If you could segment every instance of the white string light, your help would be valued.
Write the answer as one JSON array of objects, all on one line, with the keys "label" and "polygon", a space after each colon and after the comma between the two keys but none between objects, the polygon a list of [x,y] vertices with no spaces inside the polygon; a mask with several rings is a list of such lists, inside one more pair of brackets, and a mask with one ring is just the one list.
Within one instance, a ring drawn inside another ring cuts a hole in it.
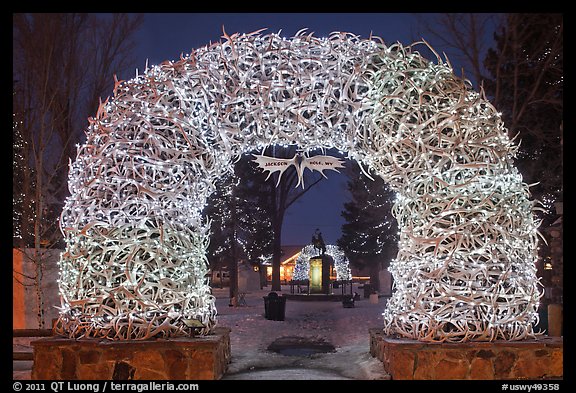
[{"label": "white string light", "polygon": [[[326,245],[326,250],[325,254],[333,258],[334,262],[334,269],[336,273],[336,281],[347,281],[352,279],[351,270],[349,266],[349,260],[341,249],[335,245]],[[318,256],[318,250],[314,248],[314,245],[306,245],[301,251],[295,263],[293,274],[293,280],[309,280],[310,258]]]},{"label": "white string light", "polygon": [[396,289],[384,313],[385,333],[427,341],[451,341],[521,339],[532,335],[541,293],[534,265],[537,257],[537,227],[528,188],[511,162],[516,152],[498,113],[484,97],[470,89],[470,83],[454,76],[451,68],[439,58],[436,64],[425,59],[411,46],[385,45],[380,38],[362,39],[349,33],[333,33],[326,39],[300,33],[291,39],[258,33],[226,36],[223,42],[199,49],[177,61],[167,61],[126,82],[116,82],[113,97],[100,105],[96,117],[90,119],[86,142],[78,148],[76,160],[70,164],[69,193],[60,222],[67,248],[61,257],[59,286],[63,305],[55,332],[70,337],[104,337],[110,339],[140,339],[210,333],[216,324],[216,307],[207,279],[206,249],[209,242],[209,224],[200,215],[217,179],[230,170],[238,155],[274,144],[297,144],[304,152],[320,148],[338,148],[383,178],[398,195],[393,211],[400,227],[399,253],[390,266]]}]

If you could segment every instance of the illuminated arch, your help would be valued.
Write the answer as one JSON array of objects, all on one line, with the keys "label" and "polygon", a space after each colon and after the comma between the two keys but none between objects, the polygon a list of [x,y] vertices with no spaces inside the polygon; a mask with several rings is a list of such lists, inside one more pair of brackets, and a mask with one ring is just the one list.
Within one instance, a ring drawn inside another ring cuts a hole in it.
[{"label": "illuminated arch", "polygon": [[[340,281],[343,280],[351,280],[352,277],[348,259],[342,250],[337,245],[326,245],[326,250],[325,254],[333,258],[334,262],[334,269],[336,273],[336,280]],[[310,258],[318,255],[318,252],[313,245],[306,245],[301,251],[297,259],[296,260],[293,275],[293,280],[309,280]]]},{"label": "illuminated arch", "polygon": [[223,42],[199,49],[175,62],[167,61],[126,82],[115,83],[114,96],[100,106],[87,131],[87,138],[70,167],[69,192],[60,222],[67,248],[61,256],[59,286],[63,302],[56,332],[71,337],[106,337],[112,339],[139,339],[210,333],[216,323],[215,301],[207,281],[206,250],[209,240],[209,226],[200,215],[218,177],[231,170],[233,161],[240,154],[274,144],[297,144],[303,150],[335,147],[365,166],[368,172],[382,177],[398,194],[393,210],[399,226],[399,252],[390,267],[396,288],[384,312],[384,332],[427,341],[512,340],[532,336],[541,294],[535,268],[537,256],[537,228],[527,186],[513,164],[515,149],[495,108],[465,80],[455,77],[449,63],[426,61],[414,46],[385,45],[380,38],[363,39],[348,33],[333,33],[326,39],[300,33],[290,39],[257,33],[226,36]]}]

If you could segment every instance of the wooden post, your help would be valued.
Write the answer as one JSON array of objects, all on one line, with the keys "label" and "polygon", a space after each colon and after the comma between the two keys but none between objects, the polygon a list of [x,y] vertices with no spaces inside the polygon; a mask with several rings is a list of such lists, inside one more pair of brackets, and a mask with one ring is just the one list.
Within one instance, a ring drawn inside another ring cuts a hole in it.
[{"label": "wooden post", "polygon": [[560,304],[548,304],[548,336],[562,336],[563,320],[563,306]]}]

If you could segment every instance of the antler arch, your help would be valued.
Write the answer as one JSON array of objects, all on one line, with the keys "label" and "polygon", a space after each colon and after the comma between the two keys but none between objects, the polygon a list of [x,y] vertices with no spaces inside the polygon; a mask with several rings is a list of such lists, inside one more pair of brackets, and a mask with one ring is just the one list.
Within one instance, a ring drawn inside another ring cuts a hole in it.
[{"label": "antler arch", "polygon": [[297,144],[304,149],[338,148],[382,177],[399,195],[393,209],[400,228],[399,253],[390,266],[397,287],[384,312],[385,332],[421,340],[444,341],[519,339],[532,335],[540,294],[535,268],[538,224],[534,219],[528,189],[512,162],[515,149],[497,112],[484,97],[472,90],[468,82],[454,76],[449,64],[426,61],[412,46],[386,45],[378,37],[365,40],[348,33],[334,33],[323,39],[301,33],[290,39],[259,33],[225,36],[225,41],[201,48],[175,62],[167,61],[129,81],[116,83],[113,97],[101,104],[87,131],[87,138],[70,167],[69,184],[70,192],[60,220],[67,248],[61,257],[59,286],[63,304],[56,332],[71,337],[106,337],[112,339],[136,339],[210,333],[216,323],[216,309],[206,277],[206,251],[210,228],[200,215],[216,179],[231,168],[234,156],[273,144]]},{"label": "antler arch", "polygon": [[[336,280],[341,281],[347,281],[352,279],[351,270],[349,266],[349,261],[344,252],[337,245],[326,245],[326,252],[325,254],[333,258],[334,262],[334,267],[336,275]],[[309,280],[310,258],[318,255],[318,250],[314,248],[314,245],[308,245],[303,247],[295,263],[293,275],[293,280]]]}]

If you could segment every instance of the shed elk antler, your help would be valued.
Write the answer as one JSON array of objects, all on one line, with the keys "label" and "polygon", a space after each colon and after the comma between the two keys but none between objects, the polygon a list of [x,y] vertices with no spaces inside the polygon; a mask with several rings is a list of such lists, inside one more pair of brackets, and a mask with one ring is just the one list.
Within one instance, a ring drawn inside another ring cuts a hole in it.
[{"label": "shed elk antler", "polygon": [[70,167],[69,189],[60,224],[67,247],[60,260],[61,274],[59,286],[62,299],[57,332],[70,337],[105,337],[111,339],[140,339],[210,333],[216,323],[216,307],[207,279],[207,247],[210,237],[209,222],[201,213],[219,178],[231,169],[235,158],[246,152],[259,151],[271,144],[297,145],[304,154],[318,148],[336,148],[359,162],[365,175],[381,176],[398,195],[393,210],[399,224],[399,252],[390,265],[396,288],[383,313],[385,333],[426,341],[515,340],[532,336],[541,292],[536,272],[538,221],[534,219],[528,188],[512,162],[516,149],[494,107],[464,80],[455,76],[451,67],[435,52],[437,63],[426,60],[412,46],[386,45],[381,38],[362,39],[353,34],[336,32],[323,39],[302,30],[289,40],[277,34],[228,34],[223,30],[224,41],[192,51],[192,55],[146,68],[145,73],[125,82],[114,79],[114,96],[100,103],[96,115],[88,120],[87,139]]}]

